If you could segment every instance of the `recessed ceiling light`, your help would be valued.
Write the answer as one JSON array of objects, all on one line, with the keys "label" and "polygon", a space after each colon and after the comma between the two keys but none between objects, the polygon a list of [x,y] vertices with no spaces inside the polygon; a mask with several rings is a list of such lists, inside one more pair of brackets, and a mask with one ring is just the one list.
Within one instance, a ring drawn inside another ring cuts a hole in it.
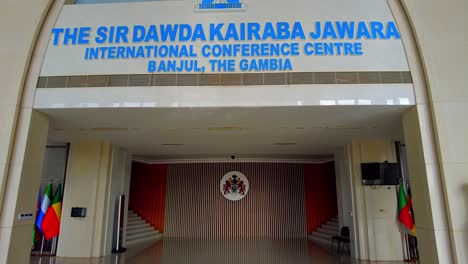
[{"label": "recessed ceiling light", "polygon": [[330,129],[348,129],[352,130],[361,129],[364,127],[353,126],[339,125],[338,125],[336,126],[328,126],[325,128]]},{"label": "recessed ceiling light", "polygon": [[247,130],[247,128],[230,126],[225,126],[227,127],[209,127],[208,130],[211,131],[238,131]]},{"label": "recessed ceiling light", "polygon": [[110,131],[127,131],[130,129],[126,128],[121,128],[105,127],[96,127],[94,128],[90,128],[90,130],[95,131],[101,132]]}]

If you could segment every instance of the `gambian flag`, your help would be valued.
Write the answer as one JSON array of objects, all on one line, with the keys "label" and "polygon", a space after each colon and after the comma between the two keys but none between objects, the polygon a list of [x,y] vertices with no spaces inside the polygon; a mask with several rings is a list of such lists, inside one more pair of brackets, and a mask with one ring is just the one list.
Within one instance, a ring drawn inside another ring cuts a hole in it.
[{"label": "gambian flag", "polygon": [[59,185],[56,190],[51,205],[48,209],[45,215],[44,219],[42,223],[42,230],[44,235],[47,240],[49,240],[59,234],[60,227],[61,211],[61,185]]},{"label": "gambian flag", "polygon": [[410,230],[414,235],[416,232],[414,221],[411,212],[410,206],[407,200],[407,199],[403,185],[403,183],[400,183],[398,197],[398,218],[401,223]]},{"label": "gambian flag", "polygon": [[47,186],[46,191],[41,204],[41,207],[38,213],[36,220],[36,225],[41,232],[43,232],[42,227],[42,223],[46,213],[50,205],[50,203],[52,199],[52,185],[50,182]]}]

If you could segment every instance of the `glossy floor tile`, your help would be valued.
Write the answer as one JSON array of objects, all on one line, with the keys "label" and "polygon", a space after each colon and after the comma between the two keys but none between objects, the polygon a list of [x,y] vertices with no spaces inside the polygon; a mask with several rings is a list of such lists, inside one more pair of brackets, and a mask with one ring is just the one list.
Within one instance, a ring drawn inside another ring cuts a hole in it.
[{"label": "glossy floor tile", "polygon": [[[162,241],[158,241],[154,243],[128,249],[125,253],[112,255],[107,257],[91,259],[47,257],[31,257],[31,264],[80,264],[84,263],[95,264],[125,264],[129,263],[148,264],[180,264],[184,263],[201,264],[211,263],[236,264],[254,264],[278,264],[282,263],[307,264],[312,263],[327,264],[344,263],[342,264],[355,263],[369,263],[367,262],[357,261],[345,256],[335,256],[326,249],[305,240],[292,239],[276,240],[261,240],[253,239],[231,240],[200,240],[178,239],[165,239]],[[393,263],[405,263],[403,262],[390,262]]]}]

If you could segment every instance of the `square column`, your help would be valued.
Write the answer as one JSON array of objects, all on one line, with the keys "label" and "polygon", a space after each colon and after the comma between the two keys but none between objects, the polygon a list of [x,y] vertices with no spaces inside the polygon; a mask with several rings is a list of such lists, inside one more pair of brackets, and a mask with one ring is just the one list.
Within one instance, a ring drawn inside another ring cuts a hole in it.
[{"label": "square column", "polygon": [[[29,259],[31,250],[31,242],[37,204],[37,196],[41,178],[49,124],[46,116],[36,111],[23,111],[19,121],[19,125],[16,130],[16,138],[18,139],[12,152],[12,158],[7,171],[7,178],[3,195],[2,211],[0,217],[0,263],[29,263]],[[32,219],[24,220],[19,219],[18,214],[33,214]]]}]

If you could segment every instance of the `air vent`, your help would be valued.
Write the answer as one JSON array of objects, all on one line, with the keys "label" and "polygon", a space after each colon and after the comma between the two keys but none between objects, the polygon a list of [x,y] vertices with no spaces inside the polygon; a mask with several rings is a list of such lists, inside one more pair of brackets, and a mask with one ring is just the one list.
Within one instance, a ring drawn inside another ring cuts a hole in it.
[{"label": "air vent", "polygon": [[198,86],[198,75],[196,74],[181,74],[177,76],[177,85],[180,86]]},{"label": "air vent", "polygon": [[357,72],[337,72],[336,75],[336,80],[337,84],[357,84],[358,82],[358,76]]},{"label": "air vent", "polygon": [[163,146],[182,146],[186,144],[181,143],[164,143],[160,145]]},{"label": "air vent", "polygon": [[263,85],[263,73],[246,73],[242,75],[242,85],[247,85],[245,86],[252,85]]},{"label": "air vent", "polygon": [[87,77],[85,76],[72,76],[68,77],[68,82],[67,87],[86,87],[87,83]]},{"label": "air vent", "polygon": [[359,83],[364,84],[368,84],[381,83],[380,74],[380,72],[360,72],[358,73]]},{"label": "air vent", "polygon": [[67,77],[49,77],[47,83],[47,87],[50,88],[60,88],[67,87]]},{"label": "air vent", "polygon": [[285,85],[287,84],[286,73],[264,73],[264,85]]},{"label": "air vent", "polygon": [[109,86],[116,87],[123,87],[128,86],[129,75],[110,75],[109,78]]},{"label": "air vent", "polygon": [[219,74],[215,73],[209,74],[155,74],[103,75],[75,76],[44,76],[40,77],[37,84],[37,88],[56,88],[79,87],[111,87],[134,86],[229,86],[270,85],[309,84],[354,84],[358,83],[363,84],[408,83],[412,83],[411,73],[407,71],[399,72],[300,72],[260,73],[225,73]]},{"label": "air vent", "polygon": [[401,72],[381,72],[381,79],[382,83],[402,83],[402,76]]},{"label": "air vent", "polygon": [[294,84],[313,84],[314,82],[314,73],[312,72],[298,72],[294,73],[291,73],[291,83]]},{"label": "air vent", "polygon": [[297,145],[296,143],[292,142],[277,142],[279,143],[275,143],[272,145],[282,146]]},{"label": "air vent", "polygon": [[318,72],[314,74],[314,84],[335,84],[336,82],[335,76],[335,72]]},{"label": "air vent", "polygon": [[129,75],[129,86],[149,86],[151,83],[151,75],[149,74],[136,74],[134,75]]},{"label": "air vent", "polygon": [[221,74],[220,77],[220,85],[223,86],[229,86],[236,85],[240,86],[242,83],[242,79],[240,74]]},{"label": "air vent", "polygon": [[204,75],[200,75],[199,81],[199,85],[202,86],[219,86],[220,80],[219,81],[220,76],[217,74],[202,74]]},{"label": "air vent", "polygon": [[173,74],[159,74],[157,75],[153,75],[153,77],[151,83],[152,86],[176,86],[177,84],[177,75]]}]

